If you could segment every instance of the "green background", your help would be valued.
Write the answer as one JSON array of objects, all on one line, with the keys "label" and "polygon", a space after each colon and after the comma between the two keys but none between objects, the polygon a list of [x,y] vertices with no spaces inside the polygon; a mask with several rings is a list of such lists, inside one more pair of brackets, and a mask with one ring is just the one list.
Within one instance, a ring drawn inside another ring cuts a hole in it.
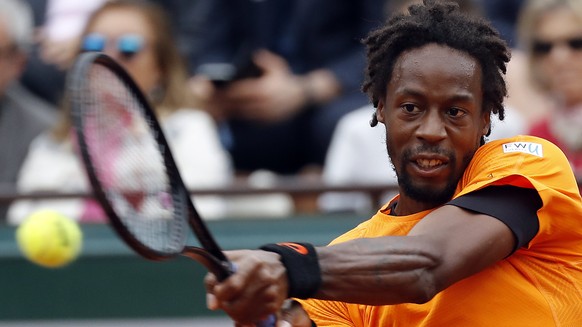
[{"label": "green background", "polygon": [[[80,258],[67,266],[56,269],[49,269],[34,265],[23,258],[15,244],[14,227],[0,226],[0,321],[120,318],[185,317],[217,316],[222,314],[207,310],[205,306],[205,295],[202,281],[206,271],[200,264],[184,257],[179,257],[162,262],[149,261],[138,256],[120,241],[108,225],[82,225],[84,236],[83,250]],[[370,216],[339,215],[299,216],[282,219],[271,219],[249,220],[233,219],[208,222],[209,228],[224,249],[245,248],[254,248],[266,243],[286,241],[306,241],[318,245],[324,245],[340,234],[352,228]],[[188,244],[197,245],[193,237]]]}]

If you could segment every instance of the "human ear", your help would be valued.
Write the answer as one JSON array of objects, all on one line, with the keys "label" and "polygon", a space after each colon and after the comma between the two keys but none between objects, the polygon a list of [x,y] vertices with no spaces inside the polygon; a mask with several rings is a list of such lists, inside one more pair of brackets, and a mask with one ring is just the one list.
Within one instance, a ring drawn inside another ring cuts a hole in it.
[{"label": "human ear", "polygon": [[376,119],[380,122],[384,124],[384,118],[385,120],[384,113],[384,106],[385,108],[384,102],[383,100],[379,100],[375,111]]},{"label": "human ear", "polygon": [[489,135],[491,131],[491,117],[492,113],[490,110],[483,115],[483,124],[482,133],[481,133],[484,137]]}]

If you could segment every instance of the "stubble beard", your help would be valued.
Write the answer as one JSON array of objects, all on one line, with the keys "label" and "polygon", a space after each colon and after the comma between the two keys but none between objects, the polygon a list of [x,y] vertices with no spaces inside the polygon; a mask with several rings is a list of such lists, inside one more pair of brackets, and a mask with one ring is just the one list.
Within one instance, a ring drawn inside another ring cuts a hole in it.
[{"label": "stubble beard", "polygon": [[[455,192],[458,182],[462,176],[463,172],[457,172],[457,168],[453,166],[449,180],[443,188],[438,189],[424,186],[416,185],[413,180],[411,175],[406,170],[406,165],[410,163],[411,157],[418,152],[438,153],[447,157],[450,163],[456,163],[456,157],[455,153],[442,150],[437,147],[423,146],[416,148],[414,151],[409,149],[404,151],[401,161],[396,163],[392,160],[394,151],[387,140],[386,142],[388,154],[392,163],[392,167],[396,174],[400,191],[406,196],[416,201],[424,203],[432,207],[440,206],[451,200]],[[475,151],[467,154],[463,157],[463,162],[462,166],[463,171],[467,167],[473,156]],[[398,164],[399,169],[396,169],[396,164]]]}]

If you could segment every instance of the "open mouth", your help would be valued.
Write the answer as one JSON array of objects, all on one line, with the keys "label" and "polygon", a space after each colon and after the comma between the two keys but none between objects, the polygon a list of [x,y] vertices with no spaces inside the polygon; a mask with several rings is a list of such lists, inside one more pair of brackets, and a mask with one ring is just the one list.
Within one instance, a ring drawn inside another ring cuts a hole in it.
[{"label": "open mouth", "polygon": [[445,156],[437,154],[432,153],[428,154],[427,153],[423,154],[418,154],[412,157],[410,161],[413,170],[416,175],[420,177],[427,178],[439,178],[439,176],[443,175],[447,168],[449,164],[449,158]]},{"label": "open mouth", "polygon": [[444,164],[444,163],[442,160],[438,159],[418,159],[417,158],[416,163],[420,168],[426,169],[435,168],[440,166]]}]

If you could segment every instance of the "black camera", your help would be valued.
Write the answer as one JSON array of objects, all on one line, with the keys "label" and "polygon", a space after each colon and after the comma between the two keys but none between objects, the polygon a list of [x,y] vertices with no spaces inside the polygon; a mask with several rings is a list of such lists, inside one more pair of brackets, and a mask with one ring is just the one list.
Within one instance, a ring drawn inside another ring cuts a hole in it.
[{"label": "black camera", "polygon": [[208,63],[200,65],[196,70],[196,74],[206,76],[217,87],[224,87],[230,82],[246,78],[258,77],[262,75],[262,70],[255,64],[250,53],[243,56],[239,56],[232,62],[226,62]]}]

